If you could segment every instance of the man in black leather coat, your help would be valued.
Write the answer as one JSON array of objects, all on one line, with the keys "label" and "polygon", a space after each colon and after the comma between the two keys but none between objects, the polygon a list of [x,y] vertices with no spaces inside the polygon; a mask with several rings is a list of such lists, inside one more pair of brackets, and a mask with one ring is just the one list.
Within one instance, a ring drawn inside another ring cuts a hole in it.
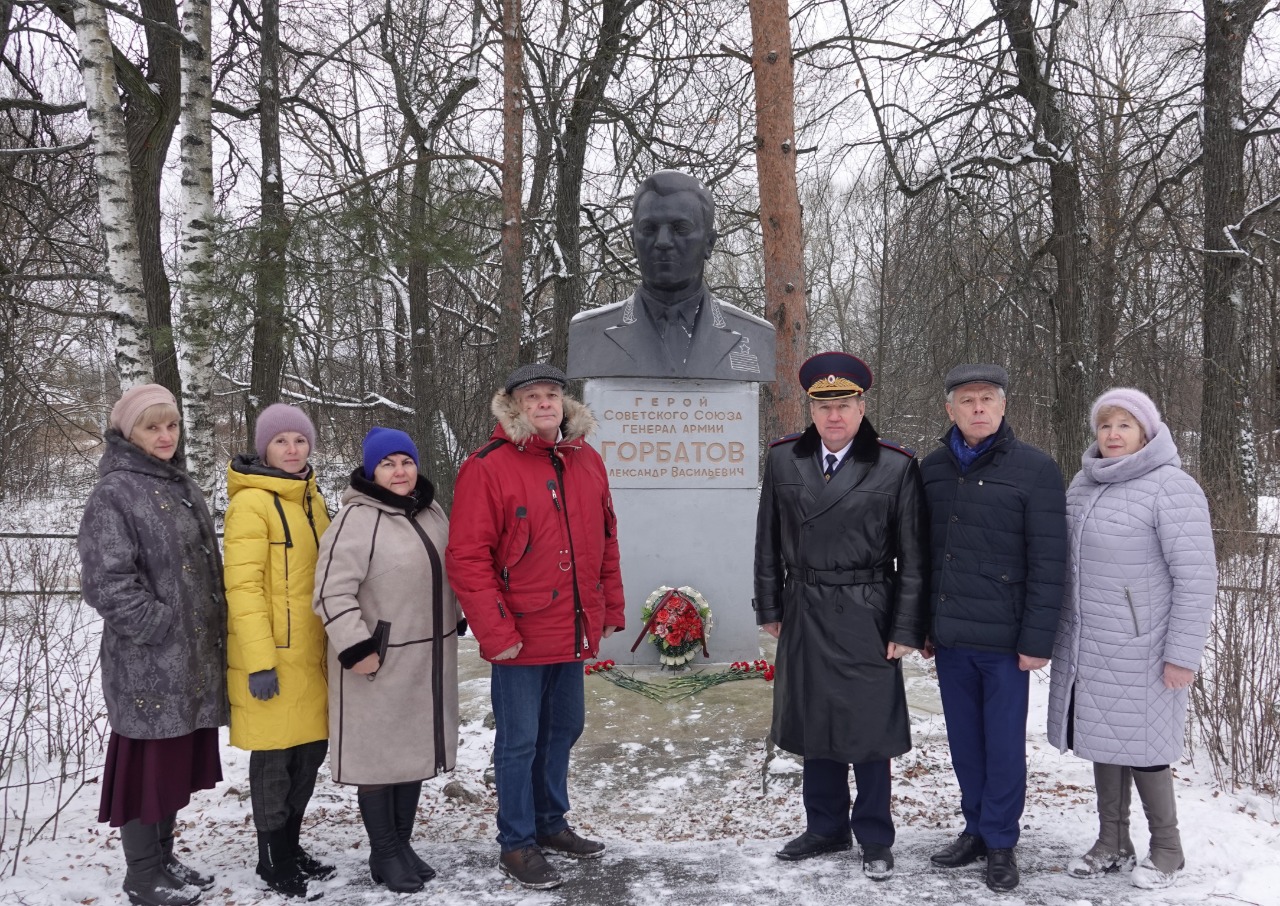
[{"label": "man in black leather coat", "polygon": [[[851,848],[851,837],[861,844],[864,874],[879,881],[892,876],[895,832],[890,812],[890,759],[911,749],[910,728],[900,658],[925,644],[928,619],[926,510],[919,471],[912,452],[880,438],[865,416],[864,391],[872,385],[871,371],[857,357],[831,351],[811,358],[800,368],[800,381],[809,396],[813,423],[803,432],[774,441],[768,454],[758,516],[754,575],[756,622],[778,640],[772,736],[777,746],[804,758],[803,791],[808,828],[776,854],[783,860],[797,860]],[[851,807],[847,773],[853,765],[858,794]]]}]

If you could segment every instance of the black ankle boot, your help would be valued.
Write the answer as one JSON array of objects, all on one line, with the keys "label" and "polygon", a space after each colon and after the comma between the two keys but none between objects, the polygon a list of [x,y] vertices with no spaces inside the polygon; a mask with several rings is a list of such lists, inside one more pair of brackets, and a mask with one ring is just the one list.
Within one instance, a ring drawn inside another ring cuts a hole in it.
[{"label": "black ankle boot", "polygon": [[127,868],[123,883],[123,891],[134,906],[191,906],[199,901],[200,891],[197,887],[185,884],[168,873],[163,867],[164,857],[156,824],[143,824],[135,819],[120,827],[121,846],[125,856]]},{"label": "black ankle boot", "polygon": [[432,880],[437,872],[411,848],[411,839],[421,792],[421,782],[394,785],[393,792],[397,835],[403,846],[405,853],[420,879],[424,882]]},{"label": "black ankle boot", "polygon": [[373,791],[358,793],[359,810],[370,842],[369,866],[373,880],[396,892],[416,892],[422,888],[423,882],[406,854],[405,849],[399,838],[395,821],[394,786],[385,786]]},{"label": "black ankle boot", "polygon": [[259,860],[256,871],[269,888],[287,897],[305,897],[307,893],[307,878],[300,869],[294,853],[287,828],[271,831],[258,831]]},{"label": "black ankle boot", "polygon": [[320,880],[326,880],[334,875],[336,871],[336,866],[322,862],[305,851],[300,844],[300,837],[303,820],[303,815],[296,815],[287,820],[286,827],[289,841],[292,847],[299,870],[306,876]]}]

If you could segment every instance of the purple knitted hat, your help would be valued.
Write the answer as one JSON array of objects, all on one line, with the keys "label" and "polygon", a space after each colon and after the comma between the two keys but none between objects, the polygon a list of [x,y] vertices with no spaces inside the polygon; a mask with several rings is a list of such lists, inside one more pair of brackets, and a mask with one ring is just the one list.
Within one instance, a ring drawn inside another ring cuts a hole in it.
[{"label": "purple knitted hat", "polygon": [[254,446],[259,458],[265,462],[267,449],[270,443],[277,435],[287,431],[292,431],[303,435],[308,441],[311,451],[315,451],[315,428],[308,416],[301,409],[287,404],[278,403],[267,407],[258,416],[255,427]]},{"label": "purple knitted hat", "polygon": [[1118,407],[1127,411],[1138,421],[1148,441],[1155,437],[1162,422],[1160,413],[1155,403],[1143,392],[1134,388],[1118,387],[1104,391],[1092,405],[1090,416],[1091,429],[1096,430],[1099,412],[1106,407]]}]

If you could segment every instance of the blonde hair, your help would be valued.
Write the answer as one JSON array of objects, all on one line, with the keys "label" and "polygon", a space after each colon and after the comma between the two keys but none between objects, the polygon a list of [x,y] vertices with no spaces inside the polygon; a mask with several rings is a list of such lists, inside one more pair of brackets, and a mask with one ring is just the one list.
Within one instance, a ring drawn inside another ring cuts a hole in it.
[{"label": "blonde hair", "polygon": [[1094,419],[1094,426],[1095,432],[1104,420],[1113,417],[1118,413],[1123,413],[1139,427],[1141,440],[1144,444],[1149,441],[1146,430],[1134,413],[1122,406],[1110,403],[1099,408]]},{"label": "blonde hair", "polygon": [[180,414],[177,408],[167,403],[158,403],[148,407],[140,413],[129,433],[129,437],[132,437],[133,432],[141,428],[159,424],[163,421],[179,421]]}]

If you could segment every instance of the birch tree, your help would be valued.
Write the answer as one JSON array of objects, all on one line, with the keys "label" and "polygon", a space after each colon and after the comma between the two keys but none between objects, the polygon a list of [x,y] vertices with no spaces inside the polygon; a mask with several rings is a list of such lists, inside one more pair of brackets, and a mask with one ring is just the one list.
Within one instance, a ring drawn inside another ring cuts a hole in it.
[{"label": "birch tree", "polygon": [[110,38],[106,13],[102,6],[88,0],[76,0],[73,10],[85,95],[86,112],[91,127],[97,177],[101,225],[107,247],[108,297],[115,330],[115,362],[122,389],[153,381],[151,349],[147,331],[148,317],[134,203],[133,182],[123,112],[120,105],[114,57],[115,47]]},{"label": "birch tree", "polygon": [[215,217],[213,193],[211,54],[211,9],[209,0],[185,0],[183,12],[181,175],[179,278],[181,305],[178,324],[184,396],[187,465],[207,497],[212,494],[216,478],[215,419],[211,408],[214,380],[215,312],[210,284],[213,262],[213,225]]}]

